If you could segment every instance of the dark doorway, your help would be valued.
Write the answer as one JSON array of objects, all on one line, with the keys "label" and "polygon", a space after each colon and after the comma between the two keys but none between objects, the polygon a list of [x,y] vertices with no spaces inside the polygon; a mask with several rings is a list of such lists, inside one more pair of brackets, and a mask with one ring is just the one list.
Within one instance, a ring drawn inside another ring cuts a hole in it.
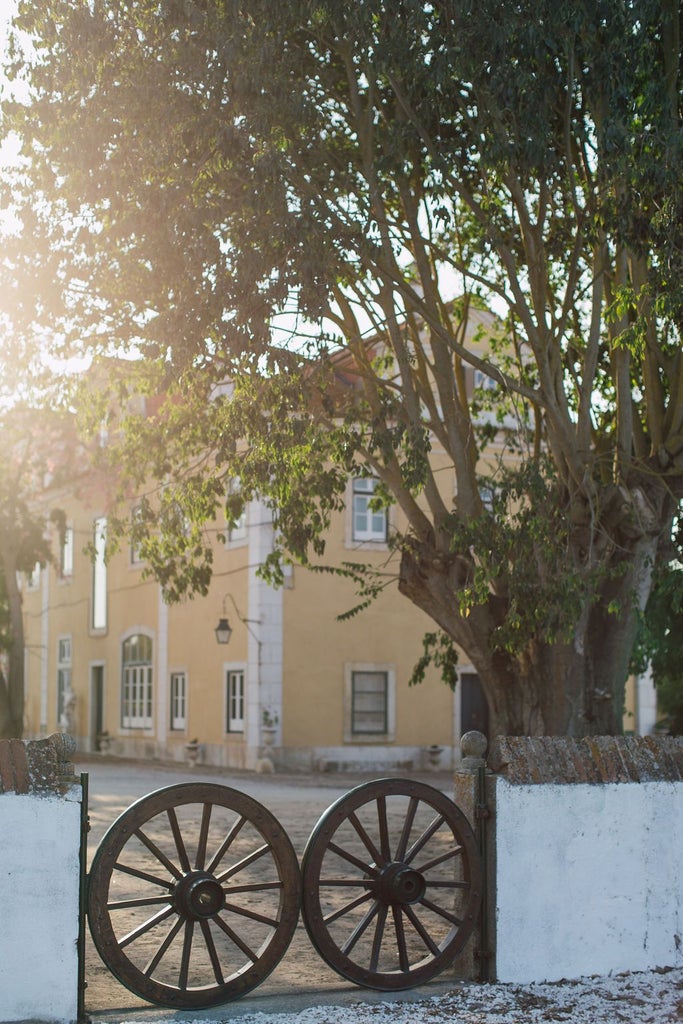
[{"label": "dark doorway", "polygon": [[489,740],[489,708],[478,675],[474,673],[462,673],[460,677],[461,709],[461,730],[462,734],[472,730],[482,732]]},{"label": "dark doorway", "polygon": [[91,697],[90,750],[100,750],[100,736],[104,730],[104,665],[91,665]]}]

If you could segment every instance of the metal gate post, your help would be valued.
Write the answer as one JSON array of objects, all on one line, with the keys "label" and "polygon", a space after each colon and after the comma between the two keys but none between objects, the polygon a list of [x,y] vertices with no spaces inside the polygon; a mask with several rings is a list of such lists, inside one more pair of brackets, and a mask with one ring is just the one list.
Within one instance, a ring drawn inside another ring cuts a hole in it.
[{"label": "metal gate post", "polygon": [[478,767],[477,775],[478,779],[478,797],[475,815],[477,819],[479,847],[482,872],[482,897],[480,911],[480,940],[479,947],[474,954],[479,956],[479,981],[484,982],[489,981],[489,961],[491,957],[489,946],[488,911],[488,867],[489,863],[488,848],[488,822],[491,816],[491,812],[487,801],[486,780],[486,766],[483,764]]},{"label": "metal gate post", "polygon": [[87,839],[89,828],[88,793],[89,777],[88,773],[80,773],[80,779],[82,795],[81,810],[79,858],[79,914],[78,937],[78,971],[77,1018],[78,1024],[84,1024],[88,1019],[85,1012],[85,991],[87,987],[85,976],[86,905],[87,901]]},{"label": "metal gate post", "polygon": [[454,800],[468,818],[477,835],[482,875],[482,900],[478,925],[470,942],[456,964],[456,972],[459,977],[469,980],[487,981],[489,977],[489,962],[492,956],[490,945],[491,932],[489,926],[491,850],[488,841],[488,822],[492,816],[487,795],[487,780],[485,756],[488,741],[483,733],[473,730],[464,734],[461,739],[461,759],[456,763],[454,775]]}]

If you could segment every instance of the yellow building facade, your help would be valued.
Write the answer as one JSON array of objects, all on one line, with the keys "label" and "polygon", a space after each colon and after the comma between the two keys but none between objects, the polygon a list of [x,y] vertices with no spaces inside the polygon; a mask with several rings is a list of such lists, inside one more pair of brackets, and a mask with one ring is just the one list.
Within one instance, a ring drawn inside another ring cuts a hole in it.
[{"label": "yellow building facade", "polygon": [[[51,505],[66,512],[66,532],[51,526],[55,562],[24,581],[23,601],[26,636],[26,736],[41,736],[63,728],[74,735],[82,751],[105,749],[117,755],[182,761],[197,754],[202,763],[257,770],[422,769],[438,758],[443,767],[451,763],[461,732],[484,724],[473,671],[462,661],[463,684],[454,695],[433,670],[420,686],[408,686],[412,670],[422,652],[422,635],[434,628],[429,619],[398,592],[395,579],[370,608],[342,622],[338,617],[357,603],[351,583],[337,576],[293,566],[280,589],[268,585],[256,573],[274,544],[270,512],[258,500],[248,504],[243,521],[224,542],[225,524],[214,524],[214,577],[208,595],[167,606],[157,583],[147,578],[135,548],[126,544],[106,560],[107,512],[93,488],[51,495]],[[372,480],[349,480],[345,514],[338,515],[327,542],[326,564],[366,560],[397,576],[398,556],[390,552],[386,540],[398,511],[371,512]],[[231,632],[227,643],[218,641],[215,628],[225,619]],[[454,490],[454,473],[444,464],[444,483]]]}]

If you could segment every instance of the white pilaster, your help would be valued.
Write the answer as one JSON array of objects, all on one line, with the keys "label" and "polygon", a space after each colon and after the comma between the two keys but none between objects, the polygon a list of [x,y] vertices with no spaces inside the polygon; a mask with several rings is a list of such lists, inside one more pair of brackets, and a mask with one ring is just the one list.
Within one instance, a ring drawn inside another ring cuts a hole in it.
[{"label": "white pilaster", "polygon": [[48,678],[49,644],[49,568],[47,564],[40,572],[41,593],[40,654],[40,729],[43,733],[47,731],[48,715]]},{"label": "white pilaster", "polygon": [[246,617],[249,621],[247,717],[247,767],[255,768],[261,744],[261,727],[266,713],[278,722],[275,746],[280,744],[282,716],[283,622],[283,589],[275,589],[258,576],[255,572],[272,550],[274,534],[271,513],[260,501],[252,501],[248,509],[249,559],[248,609]]}]

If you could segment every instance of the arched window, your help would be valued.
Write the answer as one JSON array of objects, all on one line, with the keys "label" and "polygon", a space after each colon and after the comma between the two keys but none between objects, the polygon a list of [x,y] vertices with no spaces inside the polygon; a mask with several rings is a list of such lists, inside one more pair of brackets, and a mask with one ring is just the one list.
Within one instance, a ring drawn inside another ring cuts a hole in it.
[{"label": "arched window", "polygon": [[152,639],[144,634],[135,634],[126,639],[122,645],[122,728],[151,728],[153,723],[152,656]]}]

